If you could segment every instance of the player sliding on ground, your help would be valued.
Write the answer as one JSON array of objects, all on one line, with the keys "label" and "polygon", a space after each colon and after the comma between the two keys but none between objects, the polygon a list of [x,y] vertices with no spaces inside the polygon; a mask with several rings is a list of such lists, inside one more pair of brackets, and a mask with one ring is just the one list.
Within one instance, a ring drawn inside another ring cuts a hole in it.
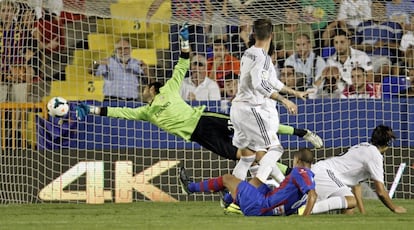
[{"label": "player sliding on ground", "polygon": [[[185,102],[180,95],[180,87],[185,75],[189,68],[189,59],[188,30],[186,25],[180,30],[181,44],[181,51],[180,58],[174,69],[173,76],[167,81],[165,85],[159,82],[153,82],[144,87],[142,98],[147,105],[136,108],[98,107],[82,104],[76,107],[76,115],[79,120],[83,120],[89,114],[120,118],[132,120],[139,120],[148,121],[169,133],[180,137],[187,141],[192,141],[196,142],[205,148],[227,159],[236,160],[241,158],[237,148],[232,145],[232,138],[233,132],[229,116],[224,114],[209,112],[205,111],[205,106],[192,107]],[[312,143],[317,148],[322,147],[323,143],[321,138],[311,131],[298,129],[288,126],[280,126],[278,132],[282,134],[292,134],[297,135]]]},{"label": "player sliding on ground", "polygon": [[379,125],[373,130],[370,142],[361,143],[352,147],[346,152],[338,156],[332,157],[318,162],[312,166],[312,170],[315,174],[316,191],[318,195],[318,200],[311,213],[323,213],[332,210],[350,210],[357,206],[362,214],[366,213],[362,200],[362,191],[360,183],[371,178],[374,183],[376,193],[383,204],[392,211],[396,213],[405,213],[406,209],[394,204],[385,188],[384,183],[383,154],[387,151],[395,136],[391,128],[383,125]]},{"label": "player sliding on ground", "polygon": [[264,184],[256,177],[251,179],[249,182],[241,180],[232,175],[228,174],[215,178],[213,178],[200,182],[192,182],[186,173],[184,168],[180,168],[179,179],[183,193],[188,194],[198,192],[216,192],[228,189],[231,194],[236,204],[238,204],[242,212],[246,216],[281,216],[294,214],[300,206],[305,205],[305,209],[302,215],[309,215],[316,201],[317,197],[315,190],[315,184],[313,179],[314,175],[310,169],[310,167],[314,159],[313,153],[308,149],[302,149],[295,153],[293,161],[294,167],[288,176],[282,182],[279,187],[272,190],[265,184]]}]

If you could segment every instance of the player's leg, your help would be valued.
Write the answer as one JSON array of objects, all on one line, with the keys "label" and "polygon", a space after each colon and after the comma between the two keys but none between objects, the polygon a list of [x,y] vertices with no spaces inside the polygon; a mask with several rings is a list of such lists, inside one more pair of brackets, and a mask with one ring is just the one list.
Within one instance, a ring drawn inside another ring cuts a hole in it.
[{"label": "player's leg", "polygon": [[312,213],[314,214],[327,212],[333,210],[337,210],[350,209],[356,207],[356,201],[354,196],[350,188],[345,185],[342,181],[335,176],[335,172],[331,170],[317,167],[313,167],[312,170],[315,174],[315,183],[316,185],[315,190],[318,195],[318,200],[315,204]]},{"label": "player's leg", "polygon": [[239,149],[241,156],[233,171],[233,175],[242,180],[245,180],[248,171],[253,163],[256,159],[256,155],[255,150],[249,147],[253,146],[254,140],[262,138],[260,132],[259,124],[257,122],[255,118],[254,108],[241,104],[235,104],[232,109],[230,115],[233,124],[234,132],[232,141],[233,145]]},{"label": "player's leg", "polygon": [[234,175],[227,174],[218,177],[212,178],[199,182],[193,182],[187,174],[185,168],[181,167],[179,174],[179,180],[184,194],[188,194],[198,192],[218,192],[224,190],[226,187],[232,194],[236,194],[237,186],[241,181],[241,180],[233,176]]},{"label": "player's leg", "polygon": [[319,148],[323,147],[323,140],[315,133],[309,130],[305,129],[299,129],[292,126],[290,126],[281,124],[279,125],[278,134],[291,135],[295,135],[303,138],[307,141],[311,143],[315,148]]}]

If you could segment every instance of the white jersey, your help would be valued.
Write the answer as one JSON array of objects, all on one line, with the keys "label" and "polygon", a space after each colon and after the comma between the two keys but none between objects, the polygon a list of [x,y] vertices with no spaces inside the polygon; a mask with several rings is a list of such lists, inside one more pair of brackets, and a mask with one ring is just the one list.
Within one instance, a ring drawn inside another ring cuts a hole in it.
[{"label": "white jersey", "polygon": [[284,84],[278,80],[275,69],[271,61],[271,57],[261,48],[257,48],[253,45],[251,48],[247,49],[242,57],[241,62],[238,92],[232,102],[235,103],[240,102],[247,103],[250,105],[260,105],[265,103],[265,98],[269,98],[274,91],[279,91],[283,88]]},{"label": "white jersey", "polygon": [[[338,56],[336,53],[331,56],[327,59],[327,66],[335,66],[339,67],[340,75],[343,81],[340,81],[339,88],[341,90],[345,89],[346,85],[351,85],[352,85],[352,78],[351,73],[353,68],[358,67],[362,67],[365,71],[369,71],[373,70],[371,59],[364,51],[357,50],[352,48],[350,48],[350,54],[344,63],[340,63]],[[346,84],[345,86],[344,81]]]},{"label": "white jersey", "polygon": [[345,153],[343,155],[337,156],[323,160],[318,162],[312,166],[312,170],[319,171],[323,171],[326,169],[330,170],[335,173],[335,175],[341,182],[350,187],[354,186],[361,182],[371,178],[372,179],[384,183],[383,155],[379,151],[377,147],[367,142],[362,143],[352,147]]}]

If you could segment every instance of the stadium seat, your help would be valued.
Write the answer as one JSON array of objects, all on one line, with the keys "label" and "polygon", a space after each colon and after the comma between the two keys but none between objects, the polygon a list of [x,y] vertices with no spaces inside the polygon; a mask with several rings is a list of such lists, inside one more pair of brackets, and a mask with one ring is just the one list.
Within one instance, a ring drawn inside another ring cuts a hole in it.
[{"label": "stadium seat", "polygon": [[51,90],[49,97],[59,96],[63,97],[68,100],[95,100],[102,101],[104,97],[103,94],[103,86],[104,82],[102,78],[97,77],[95,80],[91,81],[82,80],[78,81],[52,81]]},{"label": "stadium seat", "polygon": [[335,53],[335,48],[333,47],[322,47],[321,53],[321,57],[326,59],[327,58]]},{"label": "stadium seat", "polygon": [[113,50],[75,50],[74,53],[72,64],[84,67],[89,67],[94,60],[101,60],[108,57],[113,54]]},{"label": "stadium seat", "polygon": [[121,38],[121,36],[120,35],[108,34],[104,34],[90,33],[92,34],[88,34],[88,40],[89,50],[112,50],[114,49],[114,45],[117,40]]},{"label": "stadium seat", "polygon": [[[144,0],[137,0],[133,2],[121,3],[117,3],[111,4],[110,9],[111,15],[115,18],[122,18],[129,19],[133,18],[138,19],[145,19],[145,15],[147,14],[149,7],[152,3],[152,1]],[[152,18],[153,21],[163,21],[170,20],[171,16],[171,1],[170,0],[164,1]]]},{"label": "stadium seat", "polygon": [[155,65],[157,64],[156,51],[155,49],[133,49],[131,55],[134,58],[141,60],[148,65]]},{"label": "stadium seat", "polygon": [[116,34],[136,34],[134,33],[142,34],[159,33],[164,32],[168,32],[169,28],[167,24],[154,23],[147,25],[144,20],[117,19],[103,19],[97,20],[97,31],[101,33]]},{"label": "stadium seat", "polygon": [[390,99],[388,98],[397,97],[402,91],[406,90],[409,85],[409,83],[407,80],[406,76],[389,76],[383,78],[382,85],[383,98]]}]

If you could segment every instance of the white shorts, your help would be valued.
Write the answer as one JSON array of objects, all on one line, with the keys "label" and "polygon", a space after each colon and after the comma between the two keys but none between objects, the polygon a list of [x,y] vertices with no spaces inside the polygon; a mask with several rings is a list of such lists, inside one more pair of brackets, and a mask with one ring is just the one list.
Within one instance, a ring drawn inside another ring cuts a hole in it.
[{"label": "white shorts", "polygon": [[237,102],[238,103],[233,103],[230,112],[230,120],[232,121],[234,129],[233,145],[239,148],[248,148],[254,151],[266,151],[269,147],[281,145],[278,138],[277,133],[279,126],[279,115],[276,108],[265,107],[267,105],[257,106],[251,106],[245,103]]},{"label": "white shorts", "polygon": [[343,197],[346,196],[354,196],[352,192],[350,187],[346,186],[342,181],[335,176],[335,172],[329,169],[321,167],[316,168],[312,166],[312,171],[316,175],[314,176],[315,184],[315,191],[318,196],[318,200],[324,200],[330,197],[339,196]]}]

